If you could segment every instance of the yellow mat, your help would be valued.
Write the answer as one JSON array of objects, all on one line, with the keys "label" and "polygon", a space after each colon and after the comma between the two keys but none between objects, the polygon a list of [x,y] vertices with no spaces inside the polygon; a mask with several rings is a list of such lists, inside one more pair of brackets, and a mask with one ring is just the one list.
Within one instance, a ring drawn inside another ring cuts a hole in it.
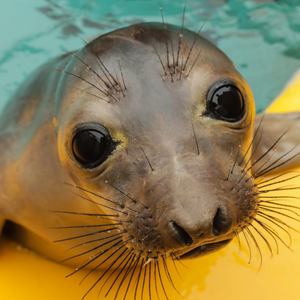
[{"label": "yellow mat", "polygon": [[[224,249],[212,255],[192,261],[185,262],[185,267],[178,264],[178,268],[182,278],[182,281],[173,268],[172,273],[174,282],[177,288],[186,299],[191,300],[199,299],[204,300],[220,299],[241,300],[266,299],[279,300],[285,299],[294,300],[300,299],[300,234],[291,231],[293,241],[292,246],[293,252],[279,243],[279,255],[275,254],[272,259],[267,247],[262,240],[259,241],[263,258],[262,266],[259,271],[259,264],[256,248],[252,246],[251,261],[249,265],[249,251],[246,246],[246,242],[241,235],[242,251],[239,251],[239,243],[237,239]],[[3,238],[0,242],[0,300],[34,299],[51,300],[64,300],[69,299],[80,300],[87,290],[97,279],[98,274],[91,276],[79,287],[79,283],[86,273],[80,273],[66,280],[65,276],[73,271],[69,268],[49,261],[39,257],[9,240]],[[268,113],[300,110],[300,75],[294,81],[267,110]],[[165,279],[167,292],[170,300],[177,299],[182,299]],[[100,288],[95,288],[86,299],[96,299]],[[134,299],[134,291],[130,288],[127,299]],[[293,226],[300,229],[300,224],[294,221],[287,221]],[[300,192],[295,190],[285,194],[300,196]],[[295,179],[291,184],[300,186],[300,179]],[[297,199],[289,203],[297,205]],[[148,299],[149,295],[145,293],[144,299]],[[156,298],[154,288],[152,298]],[[111,294],[106,299],[114,299]],[[101,295],[99,299],[104,299]]]}]

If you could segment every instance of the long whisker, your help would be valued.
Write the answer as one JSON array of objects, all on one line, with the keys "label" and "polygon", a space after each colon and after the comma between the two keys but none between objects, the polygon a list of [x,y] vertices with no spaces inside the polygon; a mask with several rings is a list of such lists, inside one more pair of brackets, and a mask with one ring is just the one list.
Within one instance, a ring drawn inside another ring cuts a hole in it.
[{"label": "long whisker", "polygon": [[164,293],[167,300],[169,300],[169,299],[166,292],[163,282],[159,266],[159,262],[158,261],[157,266],[158,272],[161,285]]},{"label": "long whisker", "polygon": [[197,152],[199,156],[200,154],[199,145],[197,139],[194,127],[193,122],[191,121],[193,132],[194,137],[197,149]]},{"label": "long whisker", "polygon": [[156,272],[157,266],[157,261],[155,258],[154,263],[154,281],[156,293],[158,300],[160,300],[159,293],[158,293],[157,278],[157,270]]},{"label": "long whisker", "polygon": [[186,2],[185,4],[183,14],[182,23],[181,32],[179,36],[178,47],[177,54],[176,65],[178,68],[179,57],[180,51],[183,35],[184,22],[185,18],[186,6]]},{"label": "long whisker", "polygon": [[105,262],[119,251],[121,249],[126,247],[124,246],[122,246],[122,241],[119,241],[107,249],[104,250],[104,251],[97,254],[95,254],[88,259],[79,266],[76,269],[76,270],[69,274],[67,277],[68,278],[73,275],[75,274],[100,257],[106,253],[110,250],[115,247],[120,247],[116,249],[115,249],[111,255],[99,264],[86,275],[85,276],[81,281],[79,285],[95,270],[100,266],[105,263]]},{"label": "long whisker", "polygon": [[[280,219],[276,217],[272,216],[269,215],[265,213],[260,211],[258,214],[259,216],[266,219],[275,225],[283,230],[285,230],[282,226],[278,225],[280,224],[286,227],[295,231],[296,232],[300,233],[298,230],[292,227]],[[291,235],[286,231],[289,236]],[[291,237],[290,238],[291,240]]]},{"label": "long whisker", "polygon": [[274,206],[270,205],[270,203],[266,203],[265,201],[265,205],[258,204],[260,205],[258,206],[262,209],[260,210],[268,209],[266,210],[270,209],[281,210],[290,212],[296,215],[297,216],[299,216],[299,214],[293,210],[286,207],[282,207]]},{"label": "long whisker", "polygon": [[89,250],[85,251],[81,253],[68,258],[60,262],[61,263],[65,262],[70,260],[81,256],[91,252],[100,248],[101,247],[102,247],[112,242],[117,240],[122,239],[122,237],[118,237],[114,239],[102,244],[95,247]]},{"label": "long whisker", "polygon": [[103,79],[92,67],[92,66],[83,61],[80,57],[78,57],[75,53],[64,50],[63,51],[71,55],[77,59],[83,64],[90,70],[105,84],[108,89],[109,87],[109,86]]},{"label": "long whisker", "polygon": [[142,271],[145,260],[145,258],[142,258],[141,267],[140,265],[139,273],[137,279],[135,290],[134,299],[135,300],[137,299],[137,293],[139,284]]},{"label": "long whisker", "polygon": [[247,236],[245,230],[244,232],[245,227],[242,231],[244,237],[246,241],[247,246],[249,250],[249,259],[248,264],[250,264],[252,259],[252,252],[251,248],[250,243]]},{"label": "long whisker", "polygon": [[252,225],[254,224],[248,223],[248,225],[252,227],[259,235],[262,238],[266,244],[270,252],[271,256],[272,257],[273,257],[273,253],[272,248],[270,244],[263,234],[262,234],[260,230],[259,230],[254,226]]},{"label": "long whisker", "polygon": [[84,225],[80,226],[80,225],[73,226],[57,227],[47,228],[50,229],[69,229],[88,228],[92,228],[103,227],[115,225],[121,225],[124,223],[120,222],[122,223],[113,223],[105,224],[89,225]]},{"label": "long whisker", "polygon": [[252,140],[245,153],[239,164],[240,165],[242,165],[243,162],[255,140],[256,136],[258,133],[260,128],[265,116],[265,114],[264,112],[257,128],[254,133]]},{"label": "long whisker", "polygon": [[106,96],[108,97],[112,97],[113,99],[117,101],[117,99],[108,93],[102,90],[94,84],[90,82],[82,77],[73,73],[69,72],[65,70],[59,69],[52,69],[58,71],[62,73],[65,73],[81,80],[85,82],[96,89],[102,93]]},{"label": "long whisker", "polygon": [[[114,82],[113,84],[108,76],[109,75],[115,83],[117,86],[118,84],[114,78],[104,64],[101,59],[95,52],[93,49],[94,48],[90,48],[91,51],[96,58],[98,65],[100,68],[104,75],[107,79],[111,85],[112,86],[114,87]],[[86,45],[88,44],[84,39],[77,35]],[[107,71],[108,75],[106,73]],[[110,88],[110,86],[107,87]]]},{"label": "long whisker", "polygon": [[269,149],[254,162],[247,170],[248,172],[251,169],[262,159],[275,147],[282,138],[288,131],[288,130],[284,132],[273,144]]},{"label": "long whisker", "polygon": [[[125,300],[128,292],[129,290],[130,284],[131,286],[132,281],[136,268],[137,267],[140,260],[140,254],[137,259],[135,255],[134,258],[135,260],[136,258],[136,261],[133,266],[132,269],[132,273],[128,283],[127,288],[124,295],[123,300]],[[122,284],[125,279],[126,278],[123,278],[119,288],[120,288]],[[119,290],[119,289],[118,290],[116,294],[115,298],[115,300],[118,294]],[[130,273],[131,269],[128,273],[129,275]]]},{"label": "long whisker", "polygon": [[105,295],[105,297],[107,297],[109,293],[115,284],[121,274],[126,267],[130,260],[130,255],[133,253],[130,251],[128,251],[128,253],[122,261],[117,265],[112,273],[111,273],[103,284],[99,292],[100,292],[105,285],[109,279],[119,268],[123,263],[126,259],[127,261],[121,269],[117,276],[115,278],[109,289]]},{"label": "long whisker", "polygon": [[262,263],[262,259],[263,261],[261,250],[254,236],[250,230],[249,228],[244,229],[246,230],[249,236],[250,236],[254,243],[258,251],[259,258],[260,262],[259,270],[261,269]]},{"label": "long whisker", "polygon": [[198,37],[199,37],[202,30],[202,29],[208,20],[208,18],[201,26],[198,32],[197,31],[197,35],[196,35],[191,47],[186,60],[183,68],[183,73],[186,69],[186,67],[189,60],[190,56],[195,44]]},{"label": "long whisker", "polygon": [[125,196],[129,199],[133,201],[134,203],[138,203],[142,205],[144,208],[148,209],[148,207],[146,206],[141,202],[135,199],[134,199],[128,195],[126,194],[122,191],[107,181],[104,182],[108,184],[109,184],[109,185],[119,192]]},{"label": "long whisker", "polygon": [[[87,296],[90,292],[100,281],[113,266],[118,260],[120,258],[118,257],[105,271],[100,277],[92,286],[85,294],[82,298],[82,300]],[[125,251],[129,251],[126,249],[121,253],[122,255]]]},{"label": "long whisker", "polygon": [[54,243],[68,241],[81,238],[89,236],[103,233],[107,232],[110,233],[110,231],[116,230],[120,230],[119,229],[118,227],[111,227],[113,228],[109,228],[105,230],[99,231],[94,232],[82,235],[77,236],[64,239],[59,240],[55,240]]},{"label": "long whisker", "polygon": [[94,94],[79,88],[75,87],[74,86],[75,89],[80,90],[80,91],[95,97],[99,99],[108,103],[112,103],[109,101],[108,101],[105,99]]},{"label": "long whisker", "polygon": [[115,236],[119,236],[123,233],[125,233],[128,231],[122,231],[122,232],[112,235],[111,236],[98,239],[87,241],[83,243],[81,243],[68,249],[69,250],[85,245],[91,243],[97,242],[103,240],[109,239],[115,237]]},{"label": "long whisker", "polygon": [[[114,204],[120,206],[123,210],[124,208],[131,209],[122,204],[121,204],[117,202],[101,196],[98,194],[88,190],[81,187],[64,182],[62,183],[65,184],[79,190],[84,191],[97,197],[102,199],[106,201]],[[89,199],[87,199],[94,203],[99,205],[103,205],[99,203]],[[86,199],[87,198],[81,197],[84,199]],[[121,212],[125,214],[127,213],[123,212]]]},{"label": "long whisker", "polygon": [[262,172],[262,173],[257,174],[257,177],[259,177],[264,175],[274,170],[275,169],[280,167],[290,161],[296,157],[300,154],[300,152],[299,152],[293,156],[280,164],[275,166],[272,168]]}]

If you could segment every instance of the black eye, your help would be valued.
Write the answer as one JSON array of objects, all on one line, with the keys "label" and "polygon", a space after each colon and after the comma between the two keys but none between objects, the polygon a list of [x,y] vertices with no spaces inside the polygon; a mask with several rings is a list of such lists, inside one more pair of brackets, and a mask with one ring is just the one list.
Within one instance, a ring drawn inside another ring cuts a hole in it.
[{"label": "black eye", "polygon": [[208,102],[209,110],[218,118],[230,122],[234,122],[238,121],[243,118],[244,112],[244,101],[242,96],[239,90],[236,86],[228,84],[229,85],[223,85],[218,88],[213,92],[212,96],[209,97]]},{"label": "black eye", "polygon": [[106,130],[102,127],[98,129],[89,128],[91,129],[82,129],[78,132],[75,135],[72,142],[72,146],[73,154],[77,161],[85,167],[90,168],[94,168],[96,167],[106,160],[109,155],[114,149],[112,140],[110,136]]}]

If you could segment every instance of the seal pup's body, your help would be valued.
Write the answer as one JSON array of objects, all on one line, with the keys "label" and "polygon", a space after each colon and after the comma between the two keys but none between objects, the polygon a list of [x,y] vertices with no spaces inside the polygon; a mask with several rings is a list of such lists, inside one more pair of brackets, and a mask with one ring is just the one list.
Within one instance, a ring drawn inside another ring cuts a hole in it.
[{"label": "seal pup's body", "polygon": [[[254,162],[264,155],[266,145],[258,133],[253,140],[255,108],[250,88],[226,55],[208,41],[192,32],[173,26],[164,27],[160,24],[151,23],[134,25],[95,39],[75,55],[65,55],[41,67],[19,89],[3,112],[0,122],[1,179],[0,224],[11,221],[13,234],[24,245],[42,255],[56,261],[66,258],[66,250],[74,245],[73,237],[88,234],[100,236],[98,243],[81,245],[69,251],[67,263],[76,266],[93,256],[85,267],[103,267],[102,261],[114,262],[123,252],[139,264],[159,262],[166,257],[193,258],[208,254],[222,248],[255,219],[258,210],[259,194],[254,175],[262,174]],[[86,132],[92,134],[97,131],[105,141],[101,158],[91,161],[83,156],[78,136]],[[273,155],[274,161],[300,142],[293,128],[299,127],[299,113],[289,118],[276,116],[278,120],[286,120],[283,127],[292,128],[280,141],[282,148]],[[264,136],[271,147],[285,129],[278,133],[265,115]],[[231,107],[218,100],[225,93],[229,93]],[[82,193],[83,199],[72,194],[69,190]],[[299,164],[299,157],[294,157],[293,164]],[[256,151],[251,154],[251,147],[257,144]],[[72,226],[76,228],[62,230],[58,228]],[[76,185],[74,189],[61,183]],[[87,226],[99,226],[96,230]],[[291,152],[285,159],[293,157]],[[74,216],[72,212],[82,213]],[[52,242],[65,239],[59,243]]]}]

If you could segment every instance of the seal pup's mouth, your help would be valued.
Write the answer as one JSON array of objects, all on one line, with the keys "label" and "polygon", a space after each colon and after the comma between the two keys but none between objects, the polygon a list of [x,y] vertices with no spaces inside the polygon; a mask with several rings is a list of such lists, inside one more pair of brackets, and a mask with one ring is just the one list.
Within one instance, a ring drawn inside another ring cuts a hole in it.
[{"label": "seal pup's mouth", "polygon": [[212,253],[219,250],[224,247],[229,243],[230,243],[232,239],[228,239],[226,240],[225,240],[213,243],[205,244],[204,244],[193,249],[179,256],[180,259],[192,259],[197,258],[201,256],[207,255],[208,253]]}]

